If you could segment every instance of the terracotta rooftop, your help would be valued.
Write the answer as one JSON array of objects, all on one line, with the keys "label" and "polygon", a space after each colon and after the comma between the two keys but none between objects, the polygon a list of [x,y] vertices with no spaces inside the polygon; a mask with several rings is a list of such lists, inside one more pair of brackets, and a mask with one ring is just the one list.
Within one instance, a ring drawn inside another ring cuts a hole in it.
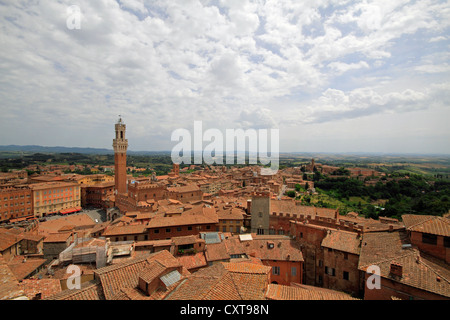
[{"label": "terracotta rooftop", "polygon": [[60,280],[56,279],[43,279],[39,280],[35,279],[24,279],[20,284],[20,286],[25,293],[25,294],[30,300],[34,298],[39,294],[41,295],[40,299],[45,299],[50,297],[61,292]]},{"label": "terracotta rooftop", "polygon": [[2,228],[0,228],[0,252],[1,252],[9,248],[23,239],[23,236],[19,233],[13,231],[13,230]]},{"label": "terracotta rooftop", "polygon": [[236,268],[228,266],[229,270],[222,264],[216,264],[202,269],[192,274],[182,281],[179,286],[172,291],[166,298],[170,300],[263,300],[268,283],[270,267],[263,267],[268,270],[266,274],[260,270],[253,272],[249,272],[250,268],[240,267],[247,272],[241,272]]},{"label": "terracotta rooftop", "polygon": [[188,270],[190,270],[207,266],[207,263],[204,252],[197,252],[199,253],[192,254],[188,254],[180,256],[177,257],[178,262],[182,265]]},{"label": "terracotta rooftop", "polygon": [[91,281],[82,283],[80,289],[68,289],[60,292],[60,293],[50,296],[45,300],[83,300],[81,301],[88,300],[104,300],[105,298],[103,294],[102,287],[98,281]]},{"label": "terracotta rooftop", "polygon": [[147,266],[139,272],[138,277],[142,279],[143,281],[147,283],[151,283],[154,279],[160,276],[166,269],[166,267],[161,264],[157,261],[150,261]]},{"label": "terracotta rooftop", "polygon": [[240,238],[229,238],[224,240],[225,245],[227,249],[228,254],[233,255],[238,255],[245,254],[248,250],[245,243],[242,242],[238,239]]},{"label": "terracotta rooftop", "polygon": [[66,242],[68,239],[72,234],[69,232],[62,232],[60,233],[55,233],[49,234],[45,237],[44,242],[45,243],[51,243]]},{"label": "terracotta rooftop", "polygon": [[272,268],[270,266],[266,266],[258,264],[241,262],[242,263],[227,262],[223,262],[222,264],[225,268],[227,270],[230,272],[236,273],[263,274],[269,274]]},{"label": "terracotta rooftop", "polygon": [[411,245],[406,231],[395,231],[393,232],[386,232],[364,233],[362,238],[359,262],[358,268],[365,271],[368,266],[373,265],[381,261],[392,259],[396,257],[401,256],[412,250],[409,246],[405,247],[404,245]]},{"label": "terracotta rooftop", "polygon": [[156,253],[150,255],[147,259],[148,262],[154,261],[158,261],[161,264],[167,268],[176,268],[182,266],[179,262],[170,252],[166,250],[163,250]]},{"label": "terracotta rooftop", "polygon": [[77,215],[72,215],[50,220],[44,221],[46,222],[39,223],[39,228],[38,226],[39,234],[45,235],[51,233],[56,233],[61,228],[68,225],[75,225],[77,228],[94,227],[96,224],[89,215],[85,214],[81,214]]},{"label": "terracotta rooftop", "polygon": [[99,269],[94,272],[96,276],[100,281],[106,299],[110,300],[123,288],[135,288],[138,284],[139,274],[148,264],[147,259],[148,255],[137,258],[118,264],[104,267]]},{"label": "terracotta rooftop", "polygon": [[200,191],[200,189],[197,185],[193,184],[190,184],[185,186],[171,187],[167,188],[167,191],[170,192],[184,193],[191,192],[195,192]]},{"label": "terracotta rooftop", "polygon": [[219,210],[217,211],[218,219],[221,220],[243,220],[245,212],[245,211],[239,208],[227,208],[219,207]]},{"label": "terracotta rooftop", "polygon": [[159,228],[164,227],[189,225],[204,224],[214,224],[218,223],[217,215],[216,217],[210,215],[204,214],[190,214],[184,213],[178,216],[164,217],[159,216],[151,219],[147,224],[147,228]]},{"label": "terracotta rooftop", "polygon": [[[117,295],[123,295],[123,289],[132,289],[138,287],[139,276],[144,276],[147,280],[154,276],[154,271],[152,266],[160,266],[158,270],[182,267],[177,259],[170,254],[167,250],[164,250],[156,253],[140,255],[139,257],[117,264],[104,267],[96,270],[95,275],[100,281],[106,299],[109,300],[117,299]],[[184,268],[182,274],[183,275],[189,274]]]},{"label": "terracotta rooftop", "polygon": [[[416,288],[437,294],[445,297],[450,298],[450,265],[449,265],[442,261],[413,249],[414,250],[407,250],[404,255],[398,256],[393,259],[387,259],[375,264],[380,267],[381,277],[383,277]],[[402,266],[402,276],[400,277],[391,274],[390,269],[392,262]]]},{"label": "terracotta rooftop", "polygon": [[448,237],[450,236],[450,219],[442,217],[437,216],[423,215],[417,215],[407,214],[402,216],[402,219],[405,225],[408,230],[413,231],[443,236]]},{"label": "terracotta rooftop", "polygon": [[18,281],[16,277],[7,264],[0,252],[0,300],[6,300],[24,297],[25,294]]},{"label": "terracotta rooftop", "polygon": [[269,284],[265,295],[266,299],[271,300],[359,300],[354,298],[347,294],[337,291],[304,285],[288,286],[276,284]]},{"label": "terracotta rooftop", "polygon": [[269,237],[261,237],[255,236],[253,240],[248,242],[249,246],[247,248],[246,252],[250,255],[261,259],[262,260],[271,260],[294,261],[304,261],[303,256],[301,251],[294,241],[290,239],[280,239],[276,237],[271,238]]},{"label": "terracotta rooftop", "polygon": [[107,237],[119,236],[123,235],[142,234],[146,232],[146,226],[142,224],[137,224],[139,225],[118,225],[110,226],[103,232],[102,236]]},{"label": "terracotta rooftop", "polygon": [[30,188],[37,191],[40,190],[44,190],[52,188],[56,188],[69,187],[78,186],[78,184],[74,182],[50,181],[52,182],[33,183],[28,185]]},{"label": "terracotta rooftop", "polygon": [[206,248],[205,254],[207,262],[208,261],[215,261],[226,260],[230,259],[230,255],[227,250],[227,247],[224,241],[219,243],[206,244]]},{"label": "terracotta rooftop", "polygon": [[181,245],[192,244],[196,243],[198,239],[196,236],[192,235],[188,236],[173,237],[172,240],[173,243],[178,246]]},{"label": "terracotta rooftop", "polygon": [[46,263],[46,259],[36,258],[27,258],[26,260],[24,256],[16,256],[7,264],[18,280],[22,280],[28,276]]},{"label": "terracotta rooftop", "polygon": [[326,248],[330,248],[336,250],[353,254],[359,255],[360,251],[360,247],[361,237],[356,233],[344,231],[336,230],[329,230],[326,236],[322,241],[321,245]]}]

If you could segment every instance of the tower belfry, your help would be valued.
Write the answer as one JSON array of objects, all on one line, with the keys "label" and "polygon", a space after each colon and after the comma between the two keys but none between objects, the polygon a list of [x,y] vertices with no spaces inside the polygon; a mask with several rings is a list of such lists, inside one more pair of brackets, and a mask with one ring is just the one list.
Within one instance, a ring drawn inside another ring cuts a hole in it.
[{"label": "tower belfry", "polygon": [[126,178],[127,180],[126,171],[126,153],[128,146],[128,141],[125,137],[126,127],[120,115],[119,114],[119,119],[115,125],[115,139],[113,139],[113,145],[115,156],[115,193],[127,193],[127,187]]}]

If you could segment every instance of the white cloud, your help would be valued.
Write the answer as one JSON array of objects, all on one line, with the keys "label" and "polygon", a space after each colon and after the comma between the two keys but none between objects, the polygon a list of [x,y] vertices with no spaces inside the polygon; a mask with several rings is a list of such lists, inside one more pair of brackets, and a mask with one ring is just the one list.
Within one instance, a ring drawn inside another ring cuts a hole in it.
[{"label": "white cloud", "polygon": [[141,0],[120,0],[121,6],[123,7],[139,13],[146,14],[148,13],[148,11],[145,6],[143,1]]},{"label": "white cloud", "polygon": [[[444,46],[450,24],[450,10],[448,4],[435,0],[342,2],[318,1],[219,1],[193,0],[179,1],[101,0],[97,1],[79,0],[78,4],[82,13],[81,30],[70,30],[66,28],[67,7],[73,4],[69,1],[47,2],[24,1],[0,6],[1,28],[0,74],[1,126],[3,135],[11,133],[5,143],[29,143],[78,145],[88,143],[93,146],[110,147],[110,125],[120,113],[125,117],[135,148],[152,148],[147,141],[153,141],[155,146],[170,146],[170,133],[174,128],[187,127],[196,119],[215,126],[283,126],[297,121],[311,123],[360,118],[387,112],[414,112],[433,99],[442,99],[431,86],[448,81],[448,48]],[[409,55],[411,48],[417,48],[422,47],[415,55]],[[402,87],[389,88],[395,83],[401,83]],[[27,126],[25,132],[14,129]],[[42,130],[43,123],[49,131]]]}]

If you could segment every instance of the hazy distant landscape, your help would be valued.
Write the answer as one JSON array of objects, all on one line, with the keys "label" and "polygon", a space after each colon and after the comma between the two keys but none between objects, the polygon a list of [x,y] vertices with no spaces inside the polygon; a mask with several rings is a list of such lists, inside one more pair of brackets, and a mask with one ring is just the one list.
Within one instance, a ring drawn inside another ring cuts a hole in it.
[{"label": "hazy distant landscape", "polygon": [[[323,153],[281,152],[280,157],[280,168],[299,166],[309,162],[314,158],[317,162],[334,166],[371,168],[386,173],[394,172],[434,176],[438,175],[446,179],[450,174],[450,155],[387,154],[377,153]],[[113,150],[94,148],[62,147],[28,146],[8,145],[10,146],[0,146],[0,169],[21,169],[31,164],[37,164],[42,162],[56,164],[75,164],[114,165]],[[128,164],[134,166],[143,168],[147,167],[152,168],[159,165],[159,171],[169,171],[172,163],[169,151],[128,151]]]}]

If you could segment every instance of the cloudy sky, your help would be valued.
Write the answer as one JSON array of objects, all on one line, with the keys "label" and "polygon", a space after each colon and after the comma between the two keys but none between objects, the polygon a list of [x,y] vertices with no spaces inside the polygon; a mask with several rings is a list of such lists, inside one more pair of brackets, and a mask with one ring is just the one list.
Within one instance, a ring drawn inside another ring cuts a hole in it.
[{"label": "cloudy sky", "polygon": [[7,144],[112,148],[115,121],[120,113],[126,124],[130,150],[171,150],[177,142],[171,142],[171,132],[180,128],[192,130],[194,121],[203,121],[203,128],[232,129],[280,129],[280,151],[319,152],[450,153],[450,5],[448,1],[428,0],[327,1],[213,0],[5,0],[0,0],[0,146]]}]

